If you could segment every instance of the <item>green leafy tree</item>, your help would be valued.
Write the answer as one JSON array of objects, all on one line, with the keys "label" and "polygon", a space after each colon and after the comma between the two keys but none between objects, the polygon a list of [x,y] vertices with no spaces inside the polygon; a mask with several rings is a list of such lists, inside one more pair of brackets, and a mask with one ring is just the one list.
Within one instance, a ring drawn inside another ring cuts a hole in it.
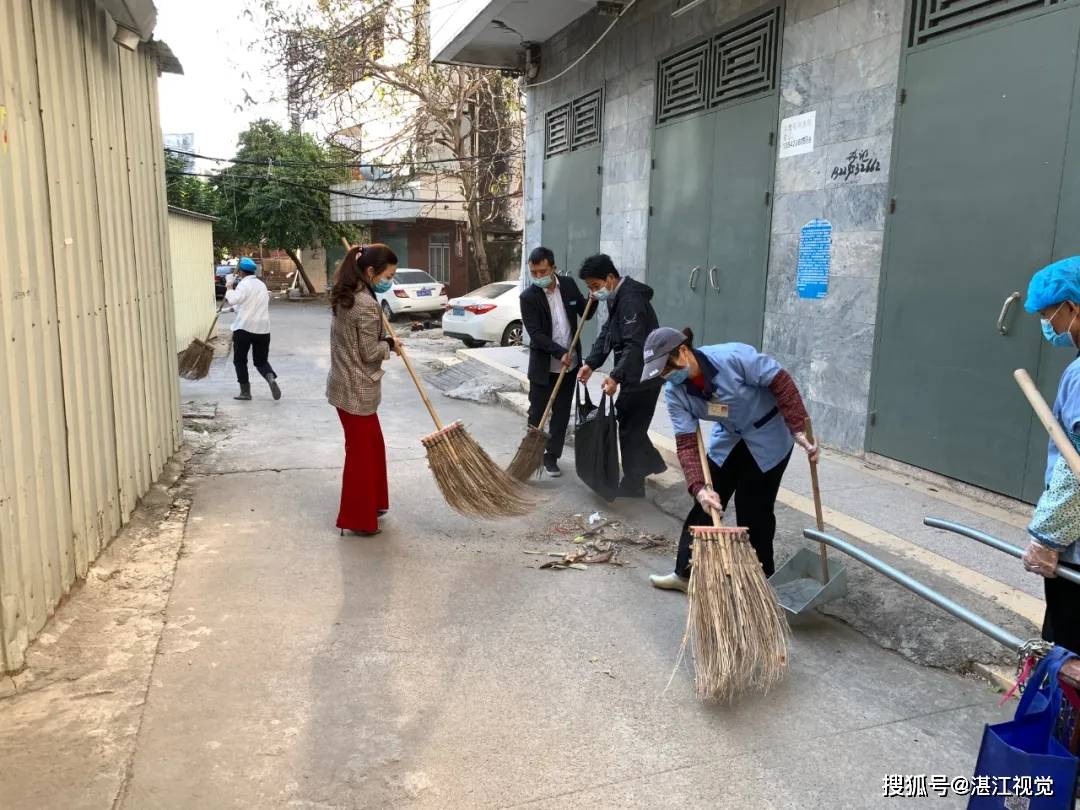
[{"label": "green leafy tree", "polygon": [[217,214],[225,230],[235,235],[239,241],[282,250],[291,258],[309,291],[314,289],[298,256],[298,249],[317,248],[336,243],[343,237],[355,242],[354,228],[331,221],[329,185],[349,180],[348,170],[340,168],[326,168],[327,164],[341,163],[334,152],[323,147],[310,136],[286,129],[264,118],[255,122],[239,136],[236,163],[221,171],[211,181],[221,199]]},{"label": "green leafy tree", "polygon": [[189,172],[184,158],[167,151],[165,155],[167,200],[169,205],[219,218],[213,223],[213,241],[215,256],[219,259],[228,254],[230,248],[235,247],[240,242],[229,221],[222,218],[225,201],[217,185]]},{"label": "green leafy tree", "polygon": [[201,178],[187,174],[187,167],[183,158],[166,151],[165,156],[167,179],[167,197],[169,205],[207,215],[216,216],[220,207],[220,198],[216,188]]}]

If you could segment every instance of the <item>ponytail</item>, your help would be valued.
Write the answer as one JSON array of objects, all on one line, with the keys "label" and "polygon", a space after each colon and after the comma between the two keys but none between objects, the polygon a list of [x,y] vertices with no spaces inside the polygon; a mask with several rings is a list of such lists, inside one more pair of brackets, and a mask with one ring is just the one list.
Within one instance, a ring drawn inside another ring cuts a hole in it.
[{"label": "ponytail", "polygon": [[332,309],[335,316],[340,308],[346,310],[351,309],[355,303],[355,297],[360,284],[373,291],[370,283],[362,271],[370,267],[376,275],[382,272],[390,265],[398,265],[398,256],[385,244],[377,243],[371,245],[351,247],[337,269],[330,297]]},{"label": "ponytail", "polygon": [[691,328],[687,326],[681,330],[682,334],[686,337],[686,342],[682,345],[686,345],[692,349],[693,345],[694,334]]}]

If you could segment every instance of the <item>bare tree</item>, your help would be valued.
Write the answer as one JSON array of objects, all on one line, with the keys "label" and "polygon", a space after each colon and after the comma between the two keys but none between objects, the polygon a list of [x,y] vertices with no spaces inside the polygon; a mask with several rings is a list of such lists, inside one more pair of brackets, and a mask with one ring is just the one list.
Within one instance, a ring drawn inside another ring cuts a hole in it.
[{"label": "bare tree", "polygon": [[515,204],[520,204],[524,129],[523,102],[518,80],[498,70],[430,64],[428,0],[314,0],[310,8],[297,10],[294,0],[256,0],[267,23],[267,51],[279,54],[276,66],[285,78],[292,122],[314,120],[341,145],[352,150],[358,163],[382,168],[391,192],[423,176],[432,190],[451,187],[460,192],[468,219],[470,237],[480,284],[491,282],[486,235],[491,228],[510,229]]}]

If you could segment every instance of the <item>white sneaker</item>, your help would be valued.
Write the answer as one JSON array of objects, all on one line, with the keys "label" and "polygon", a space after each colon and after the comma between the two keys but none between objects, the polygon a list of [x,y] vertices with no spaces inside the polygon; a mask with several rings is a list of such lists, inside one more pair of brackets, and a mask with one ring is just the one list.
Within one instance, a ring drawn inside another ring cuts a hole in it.
[{"label": "white sneaker", "polygon": [[666,575],[650,575],[650,581],[654,587],[667,590],[678,590],[686,593],[688,590],[689,579],[680,576],[674,573]]}]

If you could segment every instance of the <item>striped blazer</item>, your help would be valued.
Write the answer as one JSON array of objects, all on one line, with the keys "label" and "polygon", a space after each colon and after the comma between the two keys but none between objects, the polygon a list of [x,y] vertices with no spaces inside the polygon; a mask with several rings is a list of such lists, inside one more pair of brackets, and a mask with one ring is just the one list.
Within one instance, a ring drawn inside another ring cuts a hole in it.
[{"label": "striped blazer", "polygon": [[390,356],[390,347],[383,339],[385,333],[378,304],[370,290],[362,288],[357,291],[354,306],[347,310],[339,308],[337,314],[332,316],[331,333],[331,361],[326,394],[330,404],[351,414],[364,416],[376,413],[381,400],[381,379],[384,373],[382,363]]}]

